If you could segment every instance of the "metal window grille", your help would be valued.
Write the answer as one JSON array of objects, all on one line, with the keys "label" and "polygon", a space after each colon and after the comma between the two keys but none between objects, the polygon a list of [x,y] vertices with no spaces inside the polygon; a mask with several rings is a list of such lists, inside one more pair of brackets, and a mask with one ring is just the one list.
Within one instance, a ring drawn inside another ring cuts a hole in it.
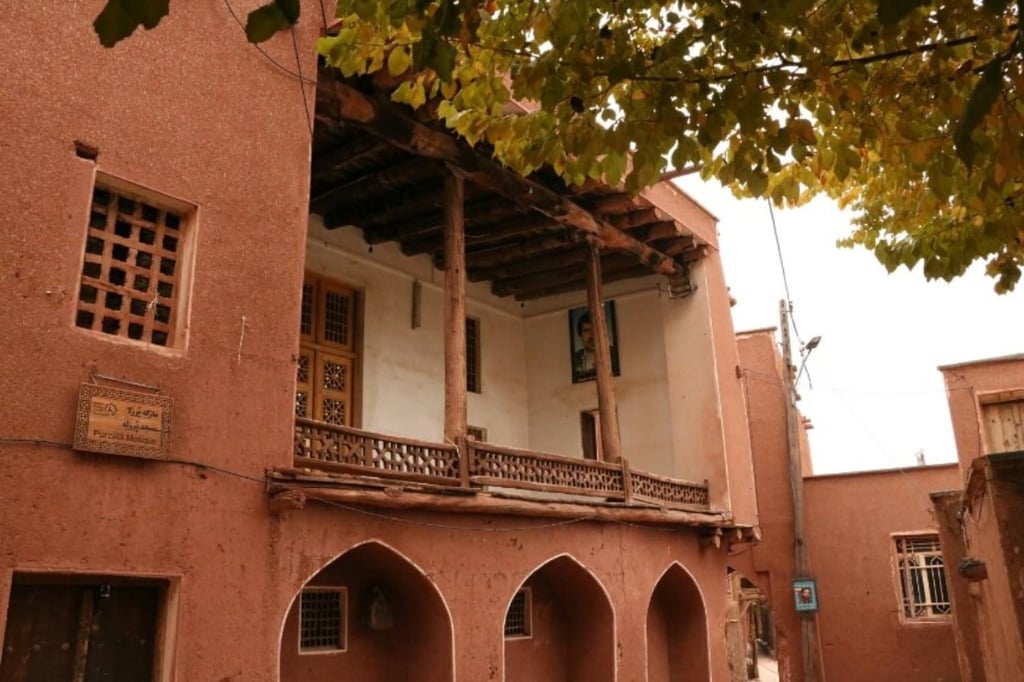
[{"label": "metal window grille", "polygon": [[183,214],[97,182],[93,194],[78,295],[75,324],[79,327],[160,346],[174,346],[174,333],[180,298],[179,294],[182,266],[183,234],[186,220]]},{"label": "metal window grille", "polygon": [[509,606],[506,616],[504,627],[504,634],[505,638],[526,637],[531,636],[531,594],[529,588],[522,588],[514,596]]},{"label": "metal window grille", "polygon": [[345,650],[346,639],[345,617],[346,609],[346,596],[344,588],[307,588],[302,591],[300,598],[300,651],[306,652],[339,651]]},{"label": "metal window grille", "polygon": [[951,605],[940,544],[937,535],[896,537],[897,562],[902,610],[905,619],[916,620],[944,617],[951,613]]},{"label": "metal window grille", "polygon": [[475,393],[481,393],[480,358],[480,324],[478,319],[472,318],[466,318],[466,351],[467,391]]}]

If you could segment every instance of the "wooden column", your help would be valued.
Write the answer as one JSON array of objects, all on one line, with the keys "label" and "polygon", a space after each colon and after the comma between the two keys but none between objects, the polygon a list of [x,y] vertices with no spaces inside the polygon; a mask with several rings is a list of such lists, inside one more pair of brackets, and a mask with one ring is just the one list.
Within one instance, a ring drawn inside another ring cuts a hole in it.
[{"label": "wooden column", "polygon": [[460,472],[463,484],[468,486],[469,472],[468,452],[464,446],[467,427],[467,399],[466,390],[467,378],[465,312],[466,280],[464,218],[464,180],[446,168],[444,184],[445,293],[444,304],[445,328],[445,414],[444,439],[458,446],[460,454]]},{"label": "wooden column", "polygon": [[608,333],[601,293],[601,265],[597,244],[589,243],[587,247],[587,288],[588,302],[593,329],[593,336],[595,348],[595,363],[603,456],[606,461],[615,462],[621,460],[621,445],[618,418],[614,393],[612,367]]}]

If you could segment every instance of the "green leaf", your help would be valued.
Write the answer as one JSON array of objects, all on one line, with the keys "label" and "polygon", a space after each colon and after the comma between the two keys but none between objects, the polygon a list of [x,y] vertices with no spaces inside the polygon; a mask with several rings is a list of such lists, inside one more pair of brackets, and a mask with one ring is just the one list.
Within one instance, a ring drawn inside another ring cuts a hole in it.
[{"label": "green leaf", "polygon": [[148,30],[156,27],[162,18],[169,13],[169,0],[109,0],[92,24],[103,47],[112,47],[121,40],[130,36],[139,25]]},{"label": "green leaf", "polygon": [[896,24],[916,9],[930,3],[930,0],[878,0],[878,8],[877,15],[880,22],[884,25],[889,25]]},{"label": "green leaf", "polygon": [[999,95],[1002,83],[1002,74],[1003,58],[996,58],[987,64],[967,103],[962,117],[957,127],[954,138],[957,155],[969,169],[972,165],[976,150],[971,135],[991,109]]},{"label": "green leaf", "polygon": [[300,16],[300,0],[275,0],[275,4],[279,7],[291,26],[296,23]]},{"label": "green leaf", "polygon": [[450,43],[444,40],[439,40],[436,44],[436,49],[432,59],[430,65],[437,73],[441,80],[447,82],[451,80],[457,54],[456,48]]},{"label": "green leaf", "polygon": [[297,21],[299,14],[298,0],[273,0],[273,1],[249,13],[245,27],[245,31],[248,41],[252,43],[264,42],[280,31],[287,29]]}]

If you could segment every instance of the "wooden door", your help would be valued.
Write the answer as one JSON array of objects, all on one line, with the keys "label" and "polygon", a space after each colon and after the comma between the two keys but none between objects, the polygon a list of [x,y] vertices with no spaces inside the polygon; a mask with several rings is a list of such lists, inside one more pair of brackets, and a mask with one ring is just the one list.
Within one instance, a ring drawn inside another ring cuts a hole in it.
[{"label": "wooden door", "polygon": [[0,682],[150,682],[153,678],[155,643],[161,589],[155,585],[118,585],[14,584],[11,591],[0,672]]}]

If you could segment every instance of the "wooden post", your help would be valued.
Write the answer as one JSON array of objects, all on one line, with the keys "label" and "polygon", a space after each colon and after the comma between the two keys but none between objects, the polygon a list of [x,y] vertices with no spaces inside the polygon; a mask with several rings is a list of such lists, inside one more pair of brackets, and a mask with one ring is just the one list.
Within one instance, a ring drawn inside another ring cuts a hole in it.
[{"label": "wooden post", "polygon": [[617,462],[621,457],[621,445],[617,410],[614,392],[611,358],[608,334],[601,291],[601,264],[597,245],[590,242],[587,246],[587,295],[592,325],[595,350],[595,364],[603,455],[606,461]]},{"label": "wooden post", "polygon": [[[797,578],[810,578],[810,563],[806,545],[802,467],[800,445],[794,369],[791,359],[791,345],[787,301],[780,301],[780,324],[782,340],[787,436],[789,470],[793,507],[793,522],[795,573]],[[801,654],[805,682],[817,682],[822,678],[819,673],[816,620],[816,613],[799,613]]]},{"label": "wooden post", "polygon": [[466,277],[464,221],[464,181],[446,168],[444,182],[445,297],[444,302],[445,330],[445,415],[444,438],[459,449],[460,475],[463,486],[469,486],[469,463],[465,443],[467,427],[467,401],[466,390],[467,378],[465,312]]}]

